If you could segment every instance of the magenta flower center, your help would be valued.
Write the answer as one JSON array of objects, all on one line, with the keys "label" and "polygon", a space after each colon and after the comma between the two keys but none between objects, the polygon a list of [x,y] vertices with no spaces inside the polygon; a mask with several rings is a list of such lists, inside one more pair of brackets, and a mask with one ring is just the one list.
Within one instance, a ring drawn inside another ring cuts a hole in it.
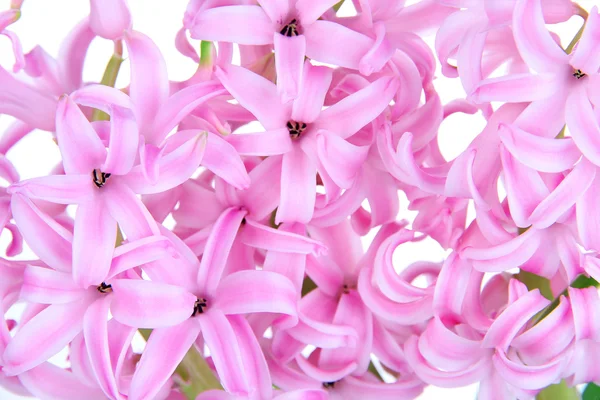
[{"label": "magenta flower center", "polygon": [[298,23],[296,19],[294,18],[280,30],[280,34],[284,36],[290,37],[299,35]]},{"label": "magenta flower center", "polygon": [[105,184],[107,180],[111,175],[110,173],[105,173],[103,172],[99,169],[94,169],[92,172],[93,183],[99,188],[103,187]]},{"label": "magenta flower center", "polygon": [[586,76],[586,74],[579,69],[575,69],[572,75],[578,79],[580,79]]},{"label": "magenta flower center", "polygon": [[97,288],[97,290],[101,293],[105,294],[109,293],[113,291],[112,286],[113,285],[107,284],[104,282],[102,282]]},{"label": "magenta flower center", "polygon": [[286,125],[290,135],[292,139],[298,139],[302,133],[306,130],[307,126],[307,124],[302,122],[298,122],[290,120],[291,121],[288,121]]},{"label": "magenta flower center", "polygon": [[195,302],[193,311],[191,316],[193,317],[197,314],[200,314],[204,312],[204,310],[207,306],[207,300],[203,298],[198,298]]}]

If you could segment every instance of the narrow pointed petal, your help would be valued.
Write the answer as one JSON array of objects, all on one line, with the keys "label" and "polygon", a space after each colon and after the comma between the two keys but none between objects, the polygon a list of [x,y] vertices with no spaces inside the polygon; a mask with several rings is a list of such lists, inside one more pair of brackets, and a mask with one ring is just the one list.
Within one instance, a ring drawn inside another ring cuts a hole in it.
[{"label": "narrow pointed petal", "polygon": [[303,24],[307,25],[312,23],[318,20],[324,13],[330,9],[336,4],[336,0],[298,0],[296,3],[296,9],[298,13]]},{"label": "narrow pointed petal", "polygon": [[274,35],[275,65],[277,73],[277,87],[279,95],[284,103],[297,97],[300,89],[303,72],[304,62],[306,51],[306,41],[303,35],[288,37],[275,32]]},{"label": "narrow pointed petal", "polygon": [[99,137],[83,113],[70,97],[64,96],[59,100],[56,119],[56,128],[58,144],[62,154],[64,167],[67,174],[91,174],[94,169],[100,167],[106,158],[106,151]]},{"label": "narrow pointed petal", "polygon": [[[273,43],[274,25],[267,14],[260,6],[252,5],[240,5],[238,6],[226,6],[216,7],[204,10],[198,13],[194,18],[193,24],[190,28],[191,38],[198,39],[209,41],[217,41],[230,42],[245,45],[264,45]],[[223,21],[229,21],[224,25]]]},{"label": "narrow pointed petal", "polygon": [[[289,279],[278,273],[267,271],[240,271],[223,278],[217,289],[214,306],[225,314],[247,314],[261,312],[275,313],[288,315],[293,317],[297,317],[296,305],[297,301],[295,288]],[[269,286],[269,290],[263,289]]]},{"label": "narrow pointed petal", "polygon": [[276,21],[283,20],[287,16],[290,9],[290,5],[288,0],[261,0],[260,5],[264,11],[269,17],[271,21]]},{"label": "narrow pointed petal", "polygon": [[353,185],[363,166],[367,157],[370,146],[357,146],[350,143],[336,135],[326,131],[320,131],[317,135],[317,152],[319,159],[332,180],[342,189],[349,189]]},{"label": "narrow pointed petal", "polygon": [[313,66],[311,63],[307,62],[304,67],[302,80],[297,98],[294,99],[292,110],[292,120],[299,121],[309,124],[316,120],[321,112],[327,92],[331,84],[333,71],[331,68],[320,66]]},{"label": "narrow pointed petal", "polygon": [[108,193],[103,197],[106,208],[110,214],[117,222],[120,228],[129,240],[133,240],[148,236],[157,235],[159,231],[156,223],[142,202],[131,189],[119,182],[111,182],[101,189]]},{"label": "narrow pointed petal", "polygon": [[282,161],[281,157],[273,156],[265,159],[249,173],[252,181],[250,188],[240,193],[240,198],[245,205],[253,219],[261,221],[270,214],[276,208],[280,201],[281,169],[281,165]]},{"label": "narrow pointed petal", "polygon": [[283,159],[281,177],[281,198],[276,217],[276,223],[287,222],[294,222],[307,223],[311,220],[314,210],[316,194],[316,164],[304,152],[304,151],[296,145],[293,150],[283,155]]},{"label": "narrow pointed petal", "polygon": [[189,58],[196,63],[200,63],[200,58],[198,54],[196,49],[192,46],[188,39],[186,34],[187,30],[184,26],[176,34],[175,42],[175,46],[180,53],[185,56]]},{"label": "narrow pointed petal", "polygon": [[132,100],[135,106],[135,113],[139,126],[141,132],[146,132],[152,124],[160,108],[166,102],[169,92],[169,85],[166,64],[158,48],[152,41],[152,40],[140,32],[130,31],[125,36],[125,41],[127,48],[131,65],[131,81],[129,91]]},{"label": "narrow pointed petal", "polygon": [[23,280],[20,295],[25,300],[37,303],[48,304],[56,304],[73,302],[84,296],[84,290],[73,282],[70,273],[55,271],[51,269],[29,265],[24,269]]},{"label": "narrow pointed petal", "polygon": [[539,74],[535,75],[527,73],[498,77],[485,79],[478,84],[470,95],[468,99],[478,104],[494,101],[509,102],[513,103],[522,102],[528,102],[545,99],[553,95],[557,90],[558,83],[554,74]]},{"label": "narrow pointed petal", "polygon": [[83,396],[87,400],[105,400],[106,396],[99,388],[91,387],[80,381],[73,372],[66,370],[47,362],[42,364],[37,367],[19,375],[20,380],[32,396],[40,399],[63,400],[81,400]]},{"label": "narrow pointed petal", "polygon": [[271,251],[276,251],[288,253],[307,254],[311,253],[317,255],[325,253],[327,249],[325,245],[318,241],[305,236],[272,228],[255,222],[251,220],[247,220],[240,233],[240,238],[243,243],[250,246]]},{"label": "narrow pointed petal", "polygon": [[111,282],[113,289],[113,301],[111,307],[111,311],[115,319],[123,324],[138,328],[161,328],[179,324],[188,319],[192,314],[196,297],[183,288],[163,283],[140,280],[124,279],[118,279]]},{"label": "narrow pointed petal", "polygon": [[21,195],[15,193],[11,200],[11,208],[14,220],[28,245],[37,256],[49,266],[58,271],[71,272],[71,252],[73,236],[70,232],[36,207],[32,201]]},{"label": "narrow pointed petal", "polygon": [[62,43],[58,53],[59,80],[62,84],[63,92],[70,93],[76,90],[82,86],[82,82],[83,68],[87,51],[92,41],[96,35],[89,26],[89,19],[85,18],[71,30],[66,38]]},{"label": "narrow pointed petal", "polygon": [[600,197],[600,175],[596,174],[594,180],[590,186],[576,203],[576,210],[577,228],[581,242],[586,250],[600,250],[600,235],[597,234],[600,232],[600,213],[597,212],[597,202]]},{"label": "narrow pointed petal", "polygon": [[556,222],[557,219],[571,208],[580,197],[583,196],[594,180],[596,172],[596,167],[585,159],[582,160],[563,180],[535,209],[532,213],[530,219],[531,223],[539,229],[546,228]]},{"label": "narrow pointed petal", "polygon": [[584,156],[596,165],[600,167],[600,126],[597,115],[592,107],[585,90],[581,89],[575,89],[568,99],[566,106],[566,112],[565,116],[568,128],[575,143]]},{"label": "narrow pointed petal", "polygon": [[168,98],[157,114],[151,135],[148,141],[152,143],[158,143],[163,140],[170,131],[179,124],[180,121],[188,115],[195,109],[207,101],[215,97],[226,94],[225,90],[221,84],[215,81],[208,81],[189,86],[177,92]]},{"label": "narrow pointed petal", "polygon": [[110,123],[111,125],[109,146],[106,160],[102,167],[102,171],[117,175],[123,175],[130,171],[135,162],[138,151],[139,135],[137,125],[133,113],[130,109],[113,106],[110,113]]},{"label": "narrow pointed petal", "polygon": [[7,189],[8,193],[19,193],[25,195],[29,198],[43,200],[59,204],[81,204],[86,203],[94,198],[94,187],[92,183],[92,169],[89,173],[72,175],[53,175],[29,179],[12,185]]},{"label": "narrow pointed petal", "polygon": [[127,3],[123,0],[112,0],[106,1],[90,0],[90,27],[97,35],[110,40],[116,40],[121,38],[126,30],[131,27],[131,14],[128,8]]},{"label": "narrow pointed petal", "polygon": [[200,292],[208,296],[212,295],[215,291],[220,280],[227,261],[228,256],[243,219],[247,212],[237,207],[233,207],[223,211],[215,223],[208,239],[200,264],[197,281]]},{"label": "narrow pointed petal", "polygon": [[399,82],[396,78],[390,77],[382,77],[371,84],[328,108],[322,112],[316,122],[316,128],[333,132],[343,138],[347,138],[353,135],[381,114],[388,106],[395,95],[399,87]]},{"label": "narrow pointed petal", "polygon": [[227,142],[234,147],[240,155],[270,156],[275,155],[284,154],[292,150],[293,143],[287,128],[278,128],[280,129],[270,130],[264,132],[244,134],[233,134],[227,137]]},{"label": "narrow pointed petal", "polygon": [[[241,190],[247,189],[250,185],[250,178],[246,169],[240,156],[241,152],[235,146],[235,145],[216,134],[208,132],[206,148],[202,160],[202,165],[210,170],[230,184]],[[231,139],[240,135],[231,135]]]},{"label": "narrow pointed petal", "polygon": [[87,350],[95,376],[100,387],[109,398],[118,400],[124,398],[119,392],[115,375],[112,367],[108,339],[108,317],[111,298],[106,296],[105,297],[92,303],[85,313],[83,320],[83,331]]},{"label": "narrow pointed petal", "polygon": [[221,68],[217,67],[215,74],[219,79],[223,85],[240,104],[254,115],[263,126],[268,130],[284,127],[289,118],[289,110],[281,104],[276,85],[267,79],[248,70],[242,67],[229,65],[225,68]]},{"label": "narrow pointed petal", "polygon": [[223,386],[228,392],[241,395],[248,394],[251,390],[245,370],[239,367],[243,364],[241,352],[235,332],[230,323],[224,314],[217,310],[213,310],[202,314],[197,318],[200,323],[204,340],[210,351],[217,372]]},{"label": "narrow pointed petal", "polygon": [[17,120],[10,125],[5,129],[1,138],[0,139],[0,154],[5,154],[17,143],[35,128],[19,120]]},{"label": "narrow pointed petal", "polygon": [[508,358],[506,354],[501,351],[497,351],[492,358],[494,366],[498,374],[508,383],[516,386],[522,389],[529,389],[534,390],[541,389],[559,380],[560,375],[563,368],[563,359],[559,358],[544,364],[532,366],[525,365],[519,361],[514,361]]},{"label": "narrow pointed petal", "polygon": [[110,278],[126,270],[152,262],[173,254],[174,248],[169,239],[163,236],[151,236],[129,242],[116,247],[114,250],[109,272],[107,277]]},{"label": "narrow pointed petal", "polygon": [[541,137],[532,134],[513,126],[501,124],[499,128],[499,134],[504,145],[518,161],[529,167],[541,172],[561,172],[572,168],[582,155],[571,138],[558,139]]},{"label": "narrow pointed petal", "polygon": [[0,91],[0,114],[6,114],[14,117],[32,127],[48,131],[55,131],[55,118],[57,103],[55,99],[48,95],[44,94],[33,87],[17,80],[8,72],[4,69],[0,67],[0,83],[2,87],[2,91]]},{"label": "narrow pointed petal", "polygon": [[513,23],[514,39],[521,56],[528,66],[538,72],[550,71],[560,67],[567,63],[568,56],[553,39],[549,31],[547,30],[542,12],[541,0],[519,0],[515,5],[513,16]]},{"label": "narrow pointed petal", "polygon": [[82,329],[84,313],[90,303],[90,298],[84,298],[74,302],[63,304],[52,304],[35,316],[22,326],[18,333],[8,344],[3,354],[4,372],[10,375],[16,375],[36,367],[63,349]]},{"label": "narrow pointed petal", "polygon": [[[171,327],[154,329],[150,336],[136,370],[132,380],[128,398],[132,400],[141,400],[154,398],[155,396],[173,373],[198,336],[200,329],[198,322],[194,319],[189,319],[182,323]],[[155,364],[157,359],[160,359],[160,365]]]},{"label": "narrow pointed petal", "polygon": [[102,201],[97,201],[80,205],[77,210],[75,220],[73,244],[73,280],[84,289],[92,285],[98,285],[105,280],[110,267],[117,234],[117,222],[107,211]]},{"label": "narrow pointed petal", "polygon": [[577,340],[590,339],[596,342],[600,337],[600,320],[594,310],[596,310],[600,304],[600,300],[597,289],[593,287],[580,289],[569,287],[568,290],[573,316],[573,321],[575,329],[575,336]]},{"label": "narrow pointed petal", "polygon": [[600,68],[600,56],[595,49],[600,39],[600,16],[598,13],[598,8],[594,7],[589,14],[585,24],[585,28],[571,59],[570,64],[576,69],[592,74],[597,73]]}]

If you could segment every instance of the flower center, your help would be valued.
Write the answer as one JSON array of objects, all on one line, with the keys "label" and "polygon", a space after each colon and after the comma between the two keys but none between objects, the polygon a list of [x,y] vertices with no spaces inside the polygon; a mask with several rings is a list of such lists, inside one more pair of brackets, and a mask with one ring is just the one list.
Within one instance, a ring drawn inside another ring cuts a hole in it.
[{"label": "flower center", "polygon": [[95,169],[92,171],[93,183],[99,188],[100,188],[104,186],[106,182],[106,180],[112,175],[109,173],[105,173],[103,172],[99,169]]},{"label": "flower center", "polygon": [[299,35],[297,20],[293,19],[281,29],[280,34],[284,36],[290,37]]},{"label": "flower center", "polygon": [[288,121],[286,125],[289,132],[291,139],[295,139],[299,138],[302,133],[306,130],[307,126],[307,124],[302,122],[298,122],[290,120],[291,121]]},{"label": "flower center", "polygon": [[113,285],[107,284],[104,282],[102,282],[97,288],[97,290],[101,293],[105,294],[109,293],[113,291],[112,286]]},{"label": "flower center", "polygon": [[581,69],[576,69],[573,73],[572,75],[578,79],[580,79],[586,76],[587,75],[580,70]]},{"label": "flower center", "polygon": [[331,382],[323,382],[322,385],[324,388],[329,389],[333,389],[336,383],[335,381]]},{"label": "flower center", "polygon": [[349,294],[350,290],[347,284],[345,284],[344,283],[343,288],[342,290],[344,294]]},{"label": "flower center", "polygon": [[203,298],[198,298],[195,302],[193,312],[191,316],[193,317],[197,314],[202,314],[207,306],[207,300]]}]

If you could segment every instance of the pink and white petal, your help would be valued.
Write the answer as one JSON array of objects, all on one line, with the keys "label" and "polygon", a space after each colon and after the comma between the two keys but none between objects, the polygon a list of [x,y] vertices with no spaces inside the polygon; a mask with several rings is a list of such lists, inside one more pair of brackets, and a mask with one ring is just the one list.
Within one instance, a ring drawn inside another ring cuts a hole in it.
[{"label": "pink and white petal", "polygon": [[142,166],[136,166],[126,175],[122,179],[135,193],[142,194],[149,194],[162,192],[168,190],[177,186],[188,180],[197,169],[202,161],[207,141],[207,133],[194,130],[181,131],[167,139],[167,145],[170,141],[177,146],[169,146],[171,151],[165,151],[158,162],[159,173],[158,180],[155,184],[145,181]]},{"label": "pink and white petal", "polygon": [[571,168],[581,158],[581,153],[571,138],[558,139],[537,136],[513,126],[505,124],[500,124],[498,132],[503,144],[518,161],[529,167],[541,172],[548,172],[550,173],[561,172]]},{"label": "pink and white petal", "polygon": [[217,134],[208,132],[206,148],[202,160],[202,165],[204,166],[221,178],[238,189],[242,190],[247,189],[250,185],[250,178],[241,158],[239,154],[244,154],[229,140],[240,135],[232,135],[226,140]]},{"label": "pink and white petal", "polygon": [[400,86],[398,79],[394,77],[382,77],[377,80],[366,87],[354,93],[328,108],[321,113],[315,123],[316,129],[322,129],[333,132],[343,138],[347,138],[353,135],[376,118],[384,111],[386,110]]},{"label": "pink and white petal", "polygon": [[514,103],[521,102],[528,102],[545,99],[557,92],[557,87],[559,83],[555,74],[538,74],[536,75],[525,73],[485,79],[478,84],[469,95],[468,99],[474,103],[479,104],[497,101]]},{"label": "pink and white petal", "polygon": [[275,52],[275,66],[277,73],[277,89],[283,103],[285,103],[296,98],[300,89],[303,72],[304,62],[306,51],[306,44],[304,35],[299,35],[288,37],[275,32],[273,41]]},{"label": "pink and white petal", "polygon": [[274,399],[279,400],[325,400],[329,398],[329,395],[323,390],[304,389],[302,390],[296,390],[283,393],[275,397]]},{"label": "pink and white petal", "polygon": [[24,122],[20,120],[16,120],[5,129],[1,138],[0,139],[0,154],[5,154],[17,143],[34,129],[34,127],[29,125]]},{"label": "pink and white petal", "polygon": [[532,317],[544,308],[550,304],[550,301],[542,296],[537,289],[527,293],[508,306],[495,320],[484,337],[481,346],[485,348],[499,348],[504,350],[508,349],[511,342]]},{"label": "pink and white petal", "polygon": [[600,39],[600,17],[597,6],[592,9],[587,18],[584,31],[571,58],[570,63],[575,69],[579,69],[589,74],[596,74],[600,68],[600,56],[595,49]]},{"label": "pink and white petal", "polygon": [[109,271],[107,275],[107,280],[126,270],[152,262],[173,254],[175,250],[170,240],[163,236],[151,236],[129,242],[116,247],[112,255],[112,259]]},{"label": "pink and white petal", "polygon": [[581,196],[583,196],[594,180],[596,172],[596,166],[591,163],[586,159],[582,159],[575,167],[549,195],[535,208],[530,217],[530,221],[537,229],[544,229],[555,223],[557,219],[571,208]]},{"label": "pink and white petal", "polygon": [[79,206],[76,212],[73,239],[73,279],[80,287],[85,288],[102,283],[106,278],[111,264],[117,233],[117,222],[107,211],[105,204],[101,201],[87,203]]},{"label": "pink and white petal", "polygon": [[112,182],[101,189],[106,192],[103,198],[107,209],[110,214],[117,222],[128,240],[135,240],[143,237],[155,235],[159,233],[157,225],[147,209],[141,201],[129,187],[118,182]]},{"label": "pink and white petal", "polygon": [[289,118],[289,108],[282,104],[275,84],[263,77],[254,73],[249,70],[239,66],[229,65],[222,68],[217,67],[215,75],[234,98],[245,108],[253,114],[264,127],[268,130],[276,129],[284,127]]},{"label": "pink and white petal", "polygon": [[[307,359],[302,355],[298,355],[295,359],[301,371],[305,373],[308,376],[316,380],[323,382],[335,382],[342,379],[355,371],[357,367],[357,363],[353,361],[341,366],[337,366],[330,369],[324,369],[317,366]],[[320,353],[320,349],[315,351]]]},{"label": "pink and white petal", "polygon": [[318,255],[326,252],[327,248],[320,242],[303,235],[272,228],[255,222],[251,220],[247,220],[240,233],[240,239],[245,244],[257,248],[273,251],[302,254],[313,254]]},{"label": "pink and white petal", "polygon": [[[242,45],[265,45],[273,43],[273,34],[275,26],[265,11],[260,6],[252,5],[235,5],[233,6],[223,6],[206,9],[198,13],[194,18],[193,24],[189,27],[192,38],[208,41],[228,42],[235,43]],[[223,25],[223,21],[229,22]]]},{"label": "pink and white petal", "polygon": [[40,399],[57,400],[79,400],[83,398],[87,400],[105,400],[106,396],[99,388],[89,386],[79,380],[80,379],[74,373],[47,362],[19,375],[20,381],[27,389],[30,395]]},{"label": "pink and white petal", "polygon": [[87,350],[95,376],[100,387],[108,398],[118,400],[126,398],[119,391],[117,384],[117,380],[112,366],[108,340],[108,317],[111,300],[110,296],[105,296],[91,304],[85,313],[83,320],[83,331]]},{"label": "pink and white petal", "polygon": [[538,72],[552,71],[560,68],[568,62],[568,56],[554,40],[546,27],[542,11],[541,0],[520,0],[516,2],[513,14],[513,31],[515,42],[521,56],[528,66]]},{"label": "pink and white petal", "polygon": [[183,26],[176,34],[175,42],[175,46],[178,51],[183,55],[191,59],[196,63],[200,63],[200,58],[196,50],[190,43],[186,35],[187,29]]},{"label": "pink and white petal", "polygon": [[211,353],[211,357],[221,382],[223,386],[228,392],[240,395],[248,395],[252,389],[249,384],[246,371],[240,367],[243,363],[242,354],[235,331],[226,316],[221,312],[217,310],[210,310],[207,312],[200,314],[197,318],[200,324],[204,340]]},{"label": "pink and white petal", "polygon": [[161,328],[179,324],[190,318],[194,308],[196,297],[183,288],[165,283],[130,279],[117,279],[109,282],[113,287],[111,311],[115,319],[125,325],[140,328]]},{"label": "pink and white petal", "polygon": [[29,179],[11,185],[7,190],[8,194],[20,193],[32,199],[37,199],[59,204],[79,204],[86,203],[95,198],[95,191],[92,183],[93,177],[90,169],[87,174],[65,175],[52,175]]},{"label": "pink and white petal", "polygon": [[113,106],[119,107],[127,109],[131,109],[133,105],[131,98],[125,93],[110,86],[99,84],[91,84],[78,89],[70,95],[71,99],[76,103],[84,106],[96,108],[110,114]]},{"label": "pink and white petal", "polygon": [[55,118],[57,106],[56,100],[51,96],[38,91],[38,89],[19,81],[3,68],[0,68],[0,83],[2,87],[0,94],[0,114],[6,114],[14,117],[32,127],[48,131],[55,131]]},{"label": "pink and white petal", "polygon": [[596,212],[597,208],[597,201],[600,196],[600,177],[597,173],[591,185],[579,199],[576,204],[576,212],[577,228],[581,242],[586,250],[591,250],[600,251],[600,236],[597,234],[600,230],[600,213]]},{"label": "pink and white petal", "polygon": [[518,227],[526,227],[531,225],[530,220],[530,215],[535,209],[550,193],[539,173],[517,161],[504,147],[500,147],[500,153],[503,170],[509,208],[512,217]]},{"label": "pink and white petal", "polygon": [[55,271],[51,269],[31,265],[27,265],[23,273],[23,282],[21,287],[20,296],[24,300],[36,303],[49,304],[59,304],[72,302],[77,300],[84,296],[85,290],[74,283],[70,273]]},{"label": "pink and white petal", "polygon": [[56,129],[57,139],[63,160],[63,165],[67,174],[91,174],[94,169],[100,167],[106,158],[106,150],[96,132],[81,110],[69,96],[64,96],[59,100],[56,118]]},{"label": "pink and white petal", "polygon": [[290,5],[288,0],[261,0],[259,3],[265,12],[274,23],[284,24],[288,21],[284,21],[288,14],[290,10]]},{"label": "pink and white petal", "polygon": [[[294,286],[288,278],[280,274],[269,271],[248,271],[236,272],[223,278],[216,291],[214,306],[225,314],[247,314],[261,312],[284,314],[293,317],[297,317],[297,294]],[[269,286],[269,290],[263,289]]]},{"label": "pink and white petal", "polygon": [[306,38],[306,55],[311,59],[321,62],[340,66],[357,70],[363,56],[369,52],[373,44],[373,40],[367,36],[352,30],[340,24],[334,22],[322,20],[319,20],[307,26],[303,26],[304,30],[303,34]]},{"label": "pink and white petal", "polygon": [[586,339],[591,339],[597,342],[600,337],[600,319],[593,310],[596,310],[600,304],[600,300],[597,289],[594,287],[579,289],[569,287],[568,290],[575,330],[575,336],[578,341]]},{"label": "pink and white petal", "polygon": [[249,173],[252,183],[248,189],[240,193],[240,198],[248,211],[252,219],[260,221],[267,217],[278,205],[280,201],[281,183],[282,158],[277,156],[272,156],[265,159]]},{"label": "pink and white petal", "polygon": [[585,157],[598,166],[600,166],[600,126],[597,115],[590,102],[587,94],[584,88],[576,88],[569,97],[566,103],[566,112],[565,114],[566,122],[574,142]]},{"label": "pink and white petal", "polygon": [[90,27],[97,35],[106,39],[113,40],[120,39],[123,35],[125,30],[128,30],[131,26],[131,14],[125,0],[110,0],[108,1],[90,0]]},{"label": "pink and white petal", "polygon": [[269,130],[265,132],[242,134],[233,134],[227,137],[227,142],[234,147],[237,152],[242,155],[267,156],[284,154],[292,150],[293,143],[288,128],[278,128],[280,129]]},{"label": "pink and white petal", "polygon": [[[154,398],[173,373],[198,336],[200,329],[197,321],[189,318],[187,321],[171,327],[153,329],[147,343],[131,382],[128,398],[132,400],[140,400]],[[160,358],[160,364],[155,363]]]},{"label": "pink and white petal", "polygon": [[280,202],[275,219],[276,223],[287,222],[292,222],[307,223],[311,220],[314,210],[316,195],[316,163],[300,148],[295,145],[293,150],[283,155],[283,160],[281,174],[281,197]]},{"label": "pink and white petal", "polygon": [[359,72],[364,75],[368,76],[375,72],[379,72],[394,55],[396,53],[396,49],[386,37],[386,28],[384,22],[377,22],[373,24],[373,32],[375,36],[375,40],[372,42],[372,46],[368,51],[361,59],[359,63]]},{"label": "pink and white petal", "polygon": [[232,207],[224,210],[213,226],[200,262],[200,266],[198,272],[197,281],[199,292],[206,296],[211,297],[216,291],[220,281],[227,262],[228,256],[241,224],[247,212],[239,207]]},{"label": "pink and white petal", "polygon": [[153,124],[152,131],[146,134],[149,143],[157,144],[161,142],[173,128],[174,128],[188,115],[195,109],[212,98],[226,94],[226,91],[220,83],[216,81],[209,81],[192,85],[180,90],[167,99],[158,112],[155,118],[155,123]]},{"label": "pink and white petal", "polygon": [[344,274],[341,268],[332,260],[326,256],[316,257],[311,255],[307,257],[305,263],[306,273],[313,281],[321,291],[329,296],[334,297],[338,295],[343,286],[344,278]]},{"label": "pink and white petal", "polygon": [[70,93],[76,90],[82,86],[83,67],[87,51],[92,41],[96,36],[89,26],[89,19],[85,18],[70,31],[67,37],[63,40],[58,54],[59,80],[62,84],[62,91],[65,93]]},{"label": "pink and white petal", "polygon": [[[149,131],[161,107],[167,100],[169,93],[169,83],[165,61],[160,51],[150,38],[140,32],[130,31],[125,34],[125,40],[131,65],[131,81],[129,89],[129,93],[135,107],[135,115],[141,132]],[[147,138],[149,143],[157,145],[160,143],[151,142],[151,138]]]},{"label": "pink and white petal", "polygon": [[139,135],[137,124],[134,117],[133,112],[129,109],[117,106],[111,106],[110,121],[111,126],[110,133],[110,138],[107,157],[105,162],[102,167],[102,171],[117,175],[123,175],[129,172],[135,163],[138,152]]},{"label": "pink and white petal", "polygon": [[231,315],[227,317],[230,324],[238,341],[239,346],[243,363],[243,369],[248,372],[247,375],[249,386],[254,389],[255,395],[259,398],[268,399],[272,397],[273,389],[269,369],[260,345],[249,323],[244,317]]},{"label": "pink and white petal", "polygon": [[292,108],[292,119],[309,124],[317,119],[322,110],[326,95],[332,81],[333,69],[323,66],[313,66],[310,62],[306,62],[303,69],[302,81],[300,85],[298,95],[294,100]]},{"label": "pink and white petal", "polygon": [[494,366],[498,374],[508,383],[522,389],[529,389],[534,390],[541,389],[559,380],[561,372],[564,368],[563,363],[564,358],[558,358],[545,364],[532,366],[522,364],[520,361],[513,361],[502,351],[496,351],[492,358]]},{"label": "pink and white petal", "polygon": [[346,377],[341,381],[335,385],[335,391],[345,398],[350,398],[364,391],[371,394],[377,399],[382,400],[406,400],[418,398],[423,391],[424,383],[417,377],[413,374],[400,377],[393,383],[382,384],[377,380],[373,380],[361,379],[351,375]]},{"label": "pink and white petal", "polygon": [[316,21],[320,18],[337,3],[335,0],[297,0],[296,3],[296,9],[300,18],[301,24],[307,25],[311,24]]},{"label": "pink and white petal", "polygon": [[348,189],[352,186],[365,162],[370,148],[370,146],[357,146],[350,143],[336,135],[326,131],[319,131],[317,134],[317,154],[323,166],[333,181],[342,189]]},{"label": "pink and white petal", "polygon": [[32,201],[21,195],[16,194],[11,197],[11,208],[13,217],[19,229],[25,240],[33,252],[45,263],[52,268],[58,271],[71,272],[72,252],[72,245],[73,235],[60,224],[37,208]]},{"label": "pink and white petal", "polygon": [[37,314],[21,327],[18,332],[7,345],[3,355],[3,372],[10,376],[20,374],[41,364],[60,351],[71,342],[82,329],[84,312],[91,302],[91,297],[85,297],[76,301],[64,304],[52,304]]}]

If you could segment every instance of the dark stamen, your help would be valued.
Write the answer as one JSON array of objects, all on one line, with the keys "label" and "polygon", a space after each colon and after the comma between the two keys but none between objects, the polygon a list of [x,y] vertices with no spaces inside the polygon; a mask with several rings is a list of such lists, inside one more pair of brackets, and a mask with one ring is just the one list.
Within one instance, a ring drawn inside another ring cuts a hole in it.
[{"label": "dark stamen", "polygon": [[109,173],[105,173],[103,172],[99,169],[95,169],[92,171],[93,183],[99,188],[103,187],[106,182],[106,180],[112,175]]},{"label": "dark stamen", "polygon": [[346,285],[343,285],[343,293],[348,294],[349,294],[349,289],[348,285],[344,284]]},{"label": "dark stamen", "polygon": [[576,69],[572,75],[578,79],[580,79],[586,76],[587,75],[580,70],[581,69]]},{"label": "dark stamen", "polygon": [[327,389],[332,388],[334,388],[336,382],[335,381],[333,382],[324,382],[323,381],[322,386]]},{"label": "dark stamen", "polygon": [[307,127],[307,123],[292,121],[288,121],[286,125],[287,128],[292,139],[295,139],[299,138],[301,134],[305,131]]},{"label": "dark stamen", "polygon": [[198,298],[195,303],[194,306],[193,312],[191,316],[193,317],[197,314],[200,314],[204,312],[204,308],[208,307],[207,306],[207,300],[203,298]]},{"label": "dark stamen", "polygon": [[280,34],[284,36],[290,37],[299,35],[297,23],[297,19],[292,19],[289,23],[284,26],[280,31]]},{"label": "dark stamen", "polygon": [[104,282],[102,282],[97,288],[97,289],[99,292],[104,294],[109,293],[113,291],[112,286],[111,284],[107,284]]}]

